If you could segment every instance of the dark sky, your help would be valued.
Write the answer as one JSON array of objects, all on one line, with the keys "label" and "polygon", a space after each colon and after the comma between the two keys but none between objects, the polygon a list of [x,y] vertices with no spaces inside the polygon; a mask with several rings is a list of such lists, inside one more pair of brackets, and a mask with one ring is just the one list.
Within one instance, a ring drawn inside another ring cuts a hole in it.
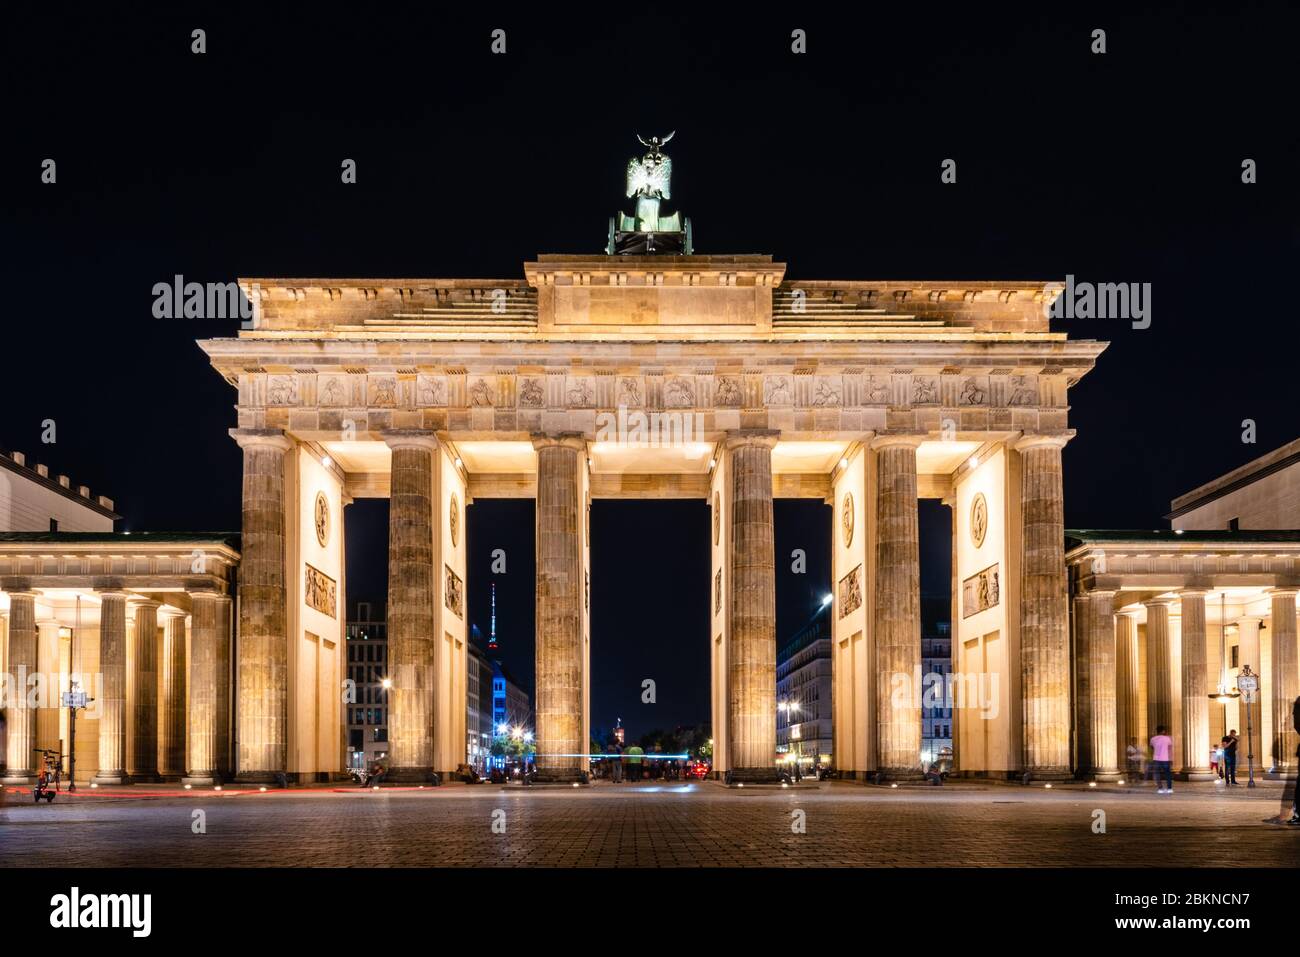
[{"label": "dark sky", "polygon": [[[1113,344],[1070,397],[1077,438],[1065,449],[1067,525],[1160,528],[1171,497],[1296,436],[1294,273],[1298,227],[1293,16],[1283,5],[1236,3],[1217,13],[1187,13],[1180,4],[1073,15],[966,4],[962,12],[803,11],[701,15],[693,8],[600,6],[598,16],[424,13],[409,19],[260,12],[252,19],[132,11],[7,16],[1,246],[7,306],[0,346],[0,447],[16,449],[116,499],[126,529],[238,529],[241,456],[229,437],[235,394],[208,367],[194,339],[235,334],[233,323],[152,319],[152,285],[178,274],[204,283],[241,276],[521,276],[521,262],[541,252],[600,252],[636,134],[676,132],[673,205],[692,216],[698,252],[772,252],[796,278],[1080,279],[1152,283],[1153,326],[1139,332],[1120,320],[1063,320],[1057,328]],[[596,723],[620,716],[636,731],[705,718],[708,661],[704,629],[708,597],[705,503],[598,502],[593,513]],[[499,582],[499,625],[511,669],[531,677],[531,502],[478,502],[469,511],[471,617],[486,629],[489,542],[505,541],[512,561]],[[781,634],[802,624],[827,586],[828,510],[812,502],[779,504],[778,556],[808,541],[810,574],[780,578]],[[383,587],[385,503],[364,503],[350,517],[352,598]],[[926,534],[926,587],[944,587],[942,530]],[[656,679],[660,703],[651,715],[638,702],[641,679]],[[489,33],[507,29],[507,55],[489,54]],[[208,53],[190,54],[190,30],[206,28]],[[808,54],[790,53],[790,30],[808,31]],[[939,183],[940,162],[957,159],[957,185]],[[1258,185],[1240,183],[1242,159],[1258,161]],[[358,161],[358,184],[340,184],[342,159]],[[57,185],[40,184],[40,162],[57,160]],[[57,444],[41,446],[42,420],[57,421]],[[1107,54],[1089,52],[1095,27],[1107,30]],[[1241,421],[1257,422],[1258,445],[1241,443]]]}]

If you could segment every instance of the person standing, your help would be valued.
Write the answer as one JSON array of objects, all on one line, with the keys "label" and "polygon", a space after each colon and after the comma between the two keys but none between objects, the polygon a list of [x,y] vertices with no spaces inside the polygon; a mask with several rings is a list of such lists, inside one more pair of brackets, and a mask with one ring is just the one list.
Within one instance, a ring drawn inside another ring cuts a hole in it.
[{"label": "person standing", "polygon": [[[1172,757],[1173,739],[1167,732],[1167,728],[1162,725],[1157,727],[1157,734],[1151,738],[1151,743],[1157,788],[1156,794],[1167,794],[1172,793]],[[1160,785],[1162,777],[1165,783],[1163,789]]]},{"label": "person standing", "polygon": [[1222,740],[1224,772],[1225,781],[1227,786],[1237,786],[1236,776],[1237,752],[1239,741],[1237,731],[1233,728]]},{"label": "person standing", "polygon": [[622,783],[623,779],[622,750],[621,746],[615,742],[612,749],[611,768],[611,783]]},{"label": "person standing", "polygon": [[1130,737],[1126,750],[1126,767],[1128,779],[1140,784],[1142,780],[1143,751],[1138,746],[1137,737]]}]

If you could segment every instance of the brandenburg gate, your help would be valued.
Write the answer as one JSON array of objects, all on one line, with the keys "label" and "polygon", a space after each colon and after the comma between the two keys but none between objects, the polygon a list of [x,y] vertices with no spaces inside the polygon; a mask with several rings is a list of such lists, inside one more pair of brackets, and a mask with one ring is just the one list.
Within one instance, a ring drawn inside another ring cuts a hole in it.
[{"label": "brandenburg gate", "polygon": [[898,693],[899,679],[921,668],[917,503],[924,496],[952,504],[956,581],[974,580],[984,606],[960,622],[954,643],[975,634],[981,670],[1001,673],[1005,707],[983,730],[981,764],[1064,777],[1071,772],[1070,671],[1061,469],[1070,387],[1091,369],[1104,344],[1050,332],[1040,282],[799,282],[766,255],[705,256],[650,251],[639,254],[545,255],[523,265],[523,279],[245,279],[240,284],[253,306],[252,325],[236,338],[201,342],[213,365],[235,389],[244,466],[237,678],[237,766],[242,781],[286,774],[306,779],[341,770],[340,732],[327,705],[345,675],[336,640],[343,630],[344,507],[358,497],[389,497],[390,759],[393,779],[421,780],[465,761],[466,506],[480,498],[536,497],[537,763],[542,779],[577,780],[586,770],[590,696],[590,589],[618,568],[591,569],[588,514],[592,498],[704,498],[712,506],[711,655],[715,770],[735,781],[770,779],[775,769],[775,603],[772,499],[803,496],[833,503],[835,758],[842,773],[912,776],[920,763],[920,701]]}]

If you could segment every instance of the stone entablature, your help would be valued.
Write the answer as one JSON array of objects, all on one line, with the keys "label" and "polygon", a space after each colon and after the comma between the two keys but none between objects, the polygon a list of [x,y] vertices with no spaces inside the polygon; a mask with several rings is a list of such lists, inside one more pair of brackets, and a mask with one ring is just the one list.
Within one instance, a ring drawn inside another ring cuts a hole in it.
[{"label": "stone entablature", "polygon": [[1104,531],[1077,532],[1068,529],[1066,561],[1078,592],[1103,591],[1159,591],[1195,586],[1213,589],[1250,586],[1297,587],[1300,583],[1300,531],[1258,532],[1190,532],[1158,531],[1135,533]]},{"label": "stone entablature", "polygon": [[0,533],[0,591],[24,591],[34,589],[86,589],[115,588],[135,592],[208,592],[225,595],[234,593],[234,575],[240,559],[238,535],[175,535],[112,533]]}]

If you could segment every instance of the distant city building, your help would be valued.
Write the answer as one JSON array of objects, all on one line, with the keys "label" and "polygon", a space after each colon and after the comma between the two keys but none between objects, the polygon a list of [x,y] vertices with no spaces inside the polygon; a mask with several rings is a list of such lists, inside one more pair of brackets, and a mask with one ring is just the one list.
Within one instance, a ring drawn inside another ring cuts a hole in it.
[{"label": "distant city building", "polygon": [[482,775],[489,766],[491,741],[494,734],[492,684],[494,674],[492,664],[482,648],[483,640],[481,632],[477,626],[472,626],[467,659],[467,715],[466,719],[467,737],[467,762]]},{"label": "distant city building", "polygon": [[1295,440],[1174,499],[1168,517],[1175,530],[1280,530],[1300,528],[1300,438]]},{"label": "distant city building", "polygon": [[825,603],[816,614],[779,649],[777,657],[777,751],[782,756],[793,755],[805,773],[821,764],[830,764],[832,757],[832,656],[830,618],[832,603]]},{"label": "distant city building", "polygon": [[951,600],[947,597],[922,597],[922,674],[944,676],[935,684],[923,680],[921,761],[924,766],[936,760],[952,761],[953,710],[943,693],[948,685],[948,676],[951,672]]},{"label": "distant city building", "polygon": [[0,453],[0,532],[112,532],[118,515],[113,511],[114,501],[102,496],[92,498],[88,486],[74,486],[66,475],[50,476],[48,468],[41,464],[29,465],[22,452]]},{"label": "distant city building", "polygon": [[505,669],[501,662],[494,659],[492,663],[493,669],[492,687],[493,695],[493,724],[497,729],[503,725],[513,727],[517,725],[531,729],[532,725],[532,713],[530,697]]},{"label": "distant city building", "polygon": [[388,676],[388,643],[384,607],[374,608],[370,602],[358,602],[355,619],[347,627],[347,675],[355,692],[354,700],[346,705],[347,737],[348,745],[347,760],[350,768],[368,767],[388,757],[388,701],[383,682]]}]

